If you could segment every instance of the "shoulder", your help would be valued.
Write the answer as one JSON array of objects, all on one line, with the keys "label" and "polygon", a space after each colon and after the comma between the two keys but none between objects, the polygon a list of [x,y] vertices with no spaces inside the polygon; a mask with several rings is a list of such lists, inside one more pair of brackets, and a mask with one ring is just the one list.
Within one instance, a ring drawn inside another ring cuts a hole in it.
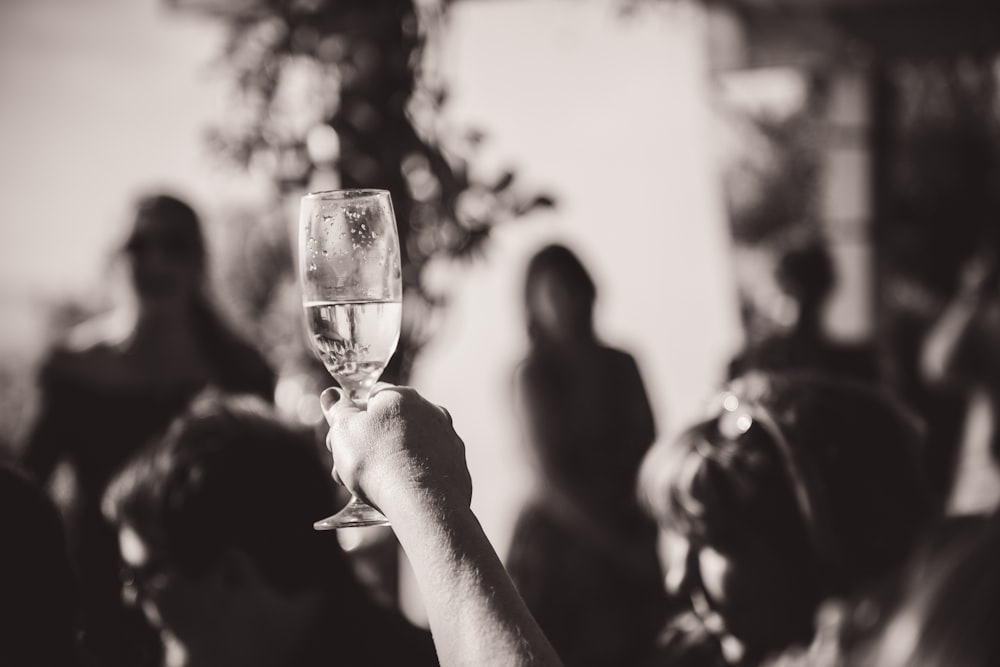
[{"label": "shoulder", "polygon": [[120,367],[121,355],[117,347],[107,342],[93,342],[86,346],[81,346],[71,341],[62,341],[54,346],[43,361],[40,374],[43,383],[86,382],[90,381],[99,382],[113,374]]},{"label": "shoulder", "polygon": [[636,366],[636,361],[632,354],[622,349],[607,345],[601,344],[595,347],[595,353],[602,357],[610,363],[626,366]]},{"label": "shoulder", "polygon": [[131,324],[127,314],[116,312],[109,312],[88,319],[68,329],[53,342],[46,357],[43,361],[43,369],[58,373],[62,371],[71,372],[103,371],[106,363],[121,356],[121,350],[131,331]]},{"label": "shoulder", "polygon": [[513,375],[516,382],[520,384],[532,384],[542,379],[549,377],[557,364],[553,356],[544,352],[537,350],[533,350],[526,358],[515,367]]},{"label": "shoulder", "polygon": [[606,372],[623,376],[629,376],[636,377],[640,375],[638,363],[633,355],[623,350],[616,348],[602,345],[597,348],[597,353]]},{"label": "shoulder", "polygon": [[73,327],[63,336],[58,345],[66,351],[87,355],[91,350],[117,351],[122,346],[132,333],[134,326],[134,318],[128,313],[122,310],[113,310],[85,320]]},{"label": "shoulder", "polygon": [[134,328],[134,314],[125,309],[113,309],[90,318],[72,327],[52,343],[46,356],[42,362],[40,375],[43,381],[73,381],[77,383],[106,385],[116,383],[128,374],[128,364],[124,351]]}]

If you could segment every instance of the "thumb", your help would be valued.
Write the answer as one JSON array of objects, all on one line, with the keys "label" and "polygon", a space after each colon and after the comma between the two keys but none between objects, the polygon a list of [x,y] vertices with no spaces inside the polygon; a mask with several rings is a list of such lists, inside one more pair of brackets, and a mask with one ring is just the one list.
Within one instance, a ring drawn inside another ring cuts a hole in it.
[{"label": "thumb", "polygon": [[330,411],[334,404],[342,398],[342,393],[337,387],[330,387],[323,391],[320,396],[321,407],[324,414]]},{"label": "thumb", "polygon": [[333,426],[334,413],[353,412],[358,412],[361,410],[347,397],[346,393],[335,387],[330,387],[323,391],[320,397],[321,407],[325,417],[329,425]]}]

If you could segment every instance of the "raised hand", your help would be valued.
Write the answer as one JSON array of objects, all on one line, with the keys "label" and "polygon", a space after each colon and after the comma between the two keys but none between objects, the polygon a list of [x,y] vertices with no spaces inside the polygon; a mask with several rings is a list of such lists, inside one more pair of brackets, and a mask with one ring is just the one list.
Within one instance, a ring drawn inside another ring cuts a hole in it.
[{"label": "raised hand", "polygon": [[399,508],[432,502],[453,509],[468,509],[471,501],[472,486],[466,462],[464,443],[453,429],[451,417],[446,410],[426,400],[414,389],[379,382],[372,391],[365,411],[360,409],[335,388],[327,389],[321,398],[324,413],[330,426],[327,443],[335,462],[334,477],[354,493],[368,500],[388,515]]}]

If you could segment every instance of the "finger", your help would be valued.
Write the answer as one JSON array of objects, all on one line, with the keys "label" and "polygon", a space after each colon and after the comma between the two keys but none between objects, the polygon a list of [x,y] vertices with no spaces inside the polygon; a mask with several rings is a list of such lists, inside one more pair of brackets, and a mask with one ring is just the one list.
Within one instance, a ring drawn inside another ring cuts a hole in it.
[{"label": "finger", "polygon": [[390,382],[380,381],[375,384],[370,392],[369,397],[369,401],[377,394],[382,391],[392,389],[398,389],[398,387]]},{"label": "finger", "polygon": [[335,464],[331,471],[331,475],[333,479],[338,485],[345,486],[345,485],[337,470]]}]

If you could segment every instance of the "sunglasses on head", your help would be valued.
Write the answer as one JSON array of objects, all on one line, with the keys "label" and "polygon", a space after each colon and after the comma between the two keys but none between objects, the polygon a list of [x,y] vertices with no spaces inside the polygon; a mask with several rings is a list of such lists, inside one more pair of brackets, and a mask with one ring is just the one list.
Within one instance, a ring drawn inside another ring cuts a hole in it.
[{"label": "sunglasses on head", "polygon": [[716,431],[720,437],[732,442],[740,442],[753,434],[762,435],[775,451],[789,481],[798,510],[803,518],[809,538],[821,562],[834,573],[839,571],[840,556],[834,538],[826,502],[822,493],[823,485],[809,463],[801,458],[791,446],[770,410],[765,406],[746,395],[744,387],[738,380],[726,390],[714,397],[708,407],[708,419],[714,419]]}]

